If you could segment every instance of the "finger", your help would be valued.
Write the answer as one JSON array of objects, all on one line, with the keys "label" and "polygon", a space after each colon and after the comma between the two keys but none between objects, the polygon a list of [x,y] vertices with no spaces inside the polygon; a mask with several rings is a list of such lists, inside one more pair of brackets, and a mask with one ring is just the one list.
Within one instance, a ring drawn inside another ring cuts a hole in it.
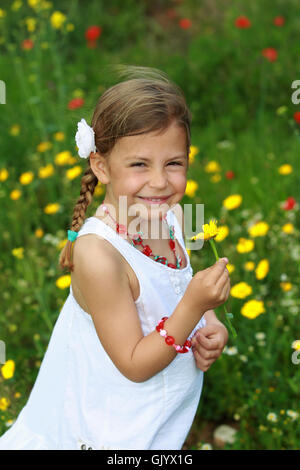
[{"label": "finger", "polygon": [[214,359],[208,360],[203,359],[196,350],[194,356],[195,357],[195,361],[198,368],[204,372],[208,370],[208,368],[212,365],[215,360]]},{"label": "finger", "polygon": [[211,278],[212,282],[216,284],[220,277],[223,275],[224,271],[228,271],[226,267],[228,260],[227,258],[220,258],[212,267],[211,274]]},{"label": "finger", "polygon": [[211,351],[211,350],[218,349],[220,346],[218,338],[213,338],[209,339],[202,334],[200,333],[198,333],[196,337],[196,341],[206,350]]},{"label": "finger", "polygon": [[210,351],[204,348],[199,344],[196,344],[194,348],[192,348],[193,352],[195,351],[205,360],[215,359],[219,357],[221,353],[221,349],[220,348],[216,348],[216,349]]}]

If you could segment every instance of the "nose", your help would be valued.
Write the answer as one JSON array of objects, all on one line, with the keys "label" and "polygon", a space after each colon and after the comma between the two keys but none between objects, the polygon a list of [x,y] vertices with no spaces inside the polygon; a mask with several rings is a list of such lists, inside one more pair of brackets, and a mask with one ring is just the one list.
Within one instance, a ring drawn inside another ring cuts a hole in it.
[{"label": "nose", "polygon": [[164,188],[167,186],[168,179],[166,174],[165,174],[164,170],[160,171],[161,170],[157,170],[152,172],[150,179],[149,184],[150,187],[159,189]]}]

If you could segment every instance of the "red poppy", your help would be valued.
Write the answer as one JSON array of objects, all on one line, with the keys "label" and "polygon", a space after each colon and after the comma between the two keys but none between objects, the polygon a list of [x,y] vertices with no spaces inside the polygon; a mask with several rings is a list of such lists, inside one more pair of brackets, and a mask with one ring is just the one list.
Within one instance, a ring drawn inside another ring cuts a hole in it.
[{"label": "red poppy", "polygon": [[294,119],[299,125],[300,123],[300,111],[298,111],[294,113]]},{"label": "red poppy", "polygon": [[283,206],[283,209],[286,210],[290,210],[294,208],[296,204],[296,200],[292,197],[288,197]]},{"label": "red poppy", "polygon": [[81,107],[84,103],[84,99],[82,98],[73,98],[68,104],[68,108],[71,109],[76,109]]},{"label": "red poppy", "polygon": [[29,50],[33,48],[34,46],[34,42],[30,39],[27,39],[23,40],[21,45],[22,49],[27,50]]},{"label": "red poppy", "polygon": [[98,39],[102,32],[102,28],[98,26],[91,26],[86,30],[85,34],[85,38],[89,41],[94,41]]},{"label": "red poppy", "polygon": [[262,55],[271,62],[272,62],[276,61],[277,57],[277,51],[273,48],[266,48],[262,50]]},{"label": "red poppy", "polygon": [[233,179],[235,177],[235,173],[233,171],[229,170],[230,171],[227,171],[225,175],[227,179]]},{"label": "red poppy", "polygon": [[281,16],[277,16],[279,17],[275,17],[273,21],[276,26],[282,26],[285,22],[285,18]]},{"label": "red poppy", "polygon": [[180,18],[178,25],[179,23],[179,26],[183,29],[188,29],[190,28],[192,23],[190,19],[186,18],[182,18],[181,20]]},{"label": "red poppy", "polygon": [[250,21],[247,17],[243,16],[241,16],[237,18],[235,22],[235,26],[238,28],[249,28],[251,26],[251,22]]}]

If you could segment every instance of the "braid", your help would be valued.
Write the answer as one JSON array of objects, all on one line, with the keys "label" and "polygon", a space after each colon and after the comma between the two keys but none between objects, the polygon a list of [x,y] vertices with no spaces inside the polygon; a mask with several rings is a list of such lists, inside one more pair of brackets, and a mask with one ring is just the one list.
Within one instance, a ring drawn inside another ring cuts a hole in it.
[{"label": "braid", "polygon": [[[81,180],[81,186],[80,195],[74,208],[73,212],[73,216],[71,224],[71,230],[78,232],[83,224],[87,208],[92,201],[95,188],[97,186],[98,180],[96,176],[93,172],[89,164]],[[71,258],[72,242],[68,240],[61,253],[59,259],[59,264],[62,269],[67,268],[71,271],[75,268]]]}]

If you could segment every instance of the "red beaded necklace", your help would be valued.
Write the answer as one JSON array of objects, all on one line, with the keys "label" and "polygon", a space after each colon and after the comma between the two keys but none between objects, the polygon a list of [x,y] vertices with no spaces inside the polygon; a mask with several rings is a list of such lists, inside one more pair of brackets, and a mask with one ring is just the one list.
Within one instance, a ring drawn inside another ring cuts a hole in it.
[{"label": "red beaded necklace", "polygon": [[[154,255],[149,245],[144,245],[143,240],[141,236],[142,232],[141,231],[137,233],[132,237],[128,234],[126,226],[122,224],[117,223],[115,219],[111,216],[107,207],[103,204],[99,205],[107,215],[108,214],[112,220],[116,223],[116,232],[126,234],[131,240],[131,246],[140,245],[143,247],[142,253],[149,257],[153,257],[155,261],[159,262],[171,268],[176,269],[180,269],[182,262],[180,255],[177,255],[175,250],[174,231],[174,225],[170,225],[169,230],[170,238],[169,245],[175,256],[176,261],[176,265],[168,262],[166,258],[162,256]],[[168,224],[166,219],[166,215],[164,215],[163,220]]]}]

